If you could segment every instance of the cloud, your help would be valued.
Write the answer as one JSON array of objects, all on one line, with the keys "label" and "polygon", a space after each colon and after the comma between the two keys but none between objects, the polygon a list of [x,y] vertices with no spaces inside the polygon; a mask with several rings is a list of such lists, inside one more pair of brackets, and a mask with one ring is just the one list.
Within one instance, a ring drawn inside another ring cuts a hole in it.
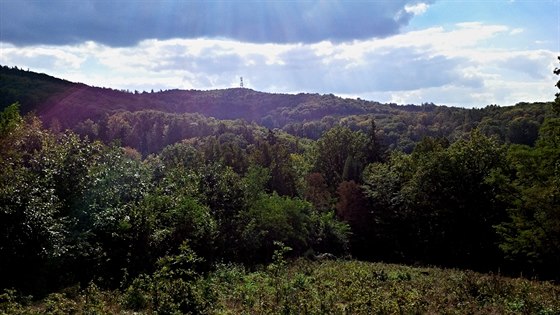
[{"label": "cloud", "polygon": [[410,5],[406,5],[404,9],[405,11],[406,12],[411,13],[415,15],[420,15],[426,12],[429,6],[428,4],[424,3],[418,3],[416,4]]},{"label": "cloud", "polygon": [[202,38],[223,38],[252,43],[314,43],[327,40],[337,42],[386,37],[397,33],[414,15],[423,13],[433,0],[421,2],[417,0],[355,1],[334,0],[324,1],[271,1],[255,0],[233,1],[174,1],[170,0],[148,1],[107,1],[85,0],[76,1],[60,0],[43,1],[29,0],[0,1],[1,20],[1,41],[19,46],[45,44],[54,45],[74,44],[91,41],[114,47],[133,46],[145,39]]},{"label": "cloud", "polygon": [[507,54],[503,54],[502,58],[496,61],[497,65],[508,71],[507,75],[518,78],[520,80],[541,80],[549,78],[554,66],[544,67],[542,66],[545,65],[550,64],[553,60],[550,52],[545,50],[534,50],[532,51],[520,51]]},{"label": "cloud", "polygon": [[522,28],[516,28],[510,31],[510,35],[516,35],[524,32],[524,29]]},{"label": "cloud", "polygon": [[511,27],[478,23],[470,23],[446,27],[437,27],[403,33],[391,37],[343,42],[323,41],[316,43],[257,44],[224,39],[192,39],[144,40],[131,47],[113,47],[93,42],[63,46],[41,45],[25,48],[5,43],[0,58],[0,63],[25,68],[92,85],[134,90],[185,89],[215,89],[239,86],[239,77],[243,76],[246,87],[261,91],[291,93],[303,92],[330,93],[386,102],[409,103],[432,102],[442,104],[464,106],[482,106],[493,103],[507,105],[523,101],[542,101],[552,99],[555,92],[553,83],[558,79],[551,73],[557,61],[554,52],[541,49],[523,50],[480,47],[489,41],[495,42],[509,37]]}]

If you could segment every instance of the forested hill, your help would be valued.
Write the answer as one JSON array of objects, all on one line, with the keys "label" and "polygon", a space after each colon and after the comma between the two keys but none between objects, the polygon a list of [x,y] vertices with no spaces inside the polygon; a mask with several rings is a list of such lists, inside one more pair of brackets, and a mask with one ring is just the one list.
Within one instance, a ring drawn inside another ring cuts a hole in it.
[{"label": "forested hill", "polygon": [[249,121],[277,120],[281,117],[284,121],[313,120],[329,115],[345,115],[371,113],[382,111],[381,103],[339,98],[332,95],[306,94],[276,94],[260,92],[245,88],[236,88],[206,91],[192,90],[171,90],[152,92],[125,91],[94,87],[62,80],[46,75],[4,66],[1,68],[0,77],[1,107],[3,108],[19,100],[23,112],[34,110],[49,120],[55,117],[69,126],[88,118],[96,120],[108,113],[123,111],[157,110],[172,113],[197,113],[220,119],[243,119]]},{"label": "forested hill", "polygon": [[56,78],[45,74],[22,70],[16,67],[12,68],[5,66],[0,66],[0,108],[2,109],[16,102],[20,103],[22,112],[37,111],[41,110],[50,98],[56,95],[62,95],[63,93],[79,86],[85,87],[85,85],[73,83],[69,81]]},{"label": "forested hill", "polygon": [[[454,141],[477,126],[484,134],[495,136],[503,142],[533,145],[537,137],[537,132],[544,119],[549,103],[523,103],[508,107],[488,106],[481,109],[466,109],[429,104],[411,105],[384,104],[358,99],[346,99],[332,95],[306,94],[276,94],[260,92],[245,88],[236,88],[206,91],[190,90],[173,90],[150,92],[125,91],[87,86],[24,70],[2,66],[0,70],[0,109],[18,101],[23,112],[35,111],[49,127],[53,124],[64,129],[71,128],[83,134],[110,140],[119,135],[123,138],[125,133],[148,133],[153,139],[149,141],[165,146],[172,139],[181,139],[193,137],[183,130],[174,130],[180,125],[190,124],[216,127],[220,124],[216,120],[242,120],[272,129],[278,128],[298,137],[317,139],[326,131],[336,125],[342,125],[354,130],[367,130],[373,117],[386,145],[390,148],[410,152],[416,142],[427,136],[444,137]],[[146,153],[161,149],[157,147],[151,149],[143,148],[129,141],[130,145]],[[123,125],[130,125],[129,130],[110,130]],[[209,134],[215,131],[211,128],[197,135]],[[157,135],[165,130],[166,134]]]}]

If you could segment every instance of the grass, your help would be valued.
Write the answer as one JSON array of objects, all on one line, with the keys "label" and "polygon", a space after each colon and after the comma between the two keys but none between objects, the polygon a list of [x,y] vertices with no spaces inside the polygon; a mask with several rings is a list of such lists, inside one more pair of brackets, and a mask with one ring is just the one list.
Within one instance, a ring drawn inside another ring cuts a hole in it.
[{"label": "grass", "polygon": [[297,261],[276,277],[264,272],[244,273],[230,268],[214,273],[211,278],[219,290],[219,313],[228,314],[426,314],[458,314],[475,313],[498,314],[560,314],[560,287],[549,283],[507,278],[496,275],[483,274],[467,271],[431,268],[416,268],[398,265],[352,261],[331,261],[310,263],[306,261]]},{"label": "grass", "polygon": [[[298,260],[288,264],[276,262],[257,271],[250,272],[239,266],[226,265],[220,266],[213,272],[192,280],[188,296],[196,296],[199,304],[194,313],[227,314],[560,314],[560,286],[545,282],[508,278],[493,274],[483,274],[461,270],[430,268],[417,268],[399,265],[353,261],[331,261],[313,262],[305,260]],[[102,291],[93,284],[85,289],[75,293],[63,292],[51,294],[44,299],[33,303],[18,299],[12,291],[0,296],[0,313],[15,314],[95,314],[118,313],[126,314],[179,313],[189,313],[189,309],[158,308],[153,296],[162,294],[128,288],[121,291]],[[142,301],[134,311],[130,308],[138,298]]]}]

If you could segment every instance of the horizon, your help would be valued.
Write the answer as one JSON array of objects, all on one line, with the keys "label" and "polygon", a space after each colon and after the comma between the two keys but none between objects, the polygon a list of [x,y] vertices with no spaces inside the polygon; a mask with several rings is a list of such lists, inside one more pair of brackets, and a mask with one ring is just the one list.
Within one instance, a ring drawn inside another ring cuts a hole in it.
[{"label": "horizon", "polygon": [[[150,2],[119,1],[114,3],[90,1],[75,3],[59,0],[45,3],[28,0],[15,2],[0,1],[0,63],[92,86],[134,91],[169,90],[212,90],[237,87],[242,76],[246,88],[269,93],[295,94],[300,93],[334,94],[340,97],[399,104],[431,103],[454,107],[479,108],[492,104],[504,106],[525,102],[546,102],[554,99],[556,77],[553,72],[560,47],[560,1],[537,0],[533,1],[400,1],[320,2],[286,3],[248,0],[239,2],[158,1]],[[551,24],[557,27],[552,33]]]},{"label": "horizon", "polygon": [[176,88],[171,87],[166,89],[137,90],[123,89],[116,88],[109,86],[101,86],[91,85],[86,83],[69,80],[65,78],[57,77],[45,72],[37,72],[30,69],[23,69],[16,66],[0,65],[0,67],[6,67],[11,69],[15,69],[26,72],[32,72],[41,75],[45,75],[60,80],[66,81],[72,84],[84,85],[90,88],[101,89],[106,89],[118,92],[130,94],[152,94],[163,93],[173,91],[200,92],[204,92],[221,91],[242,89],[258,93],[284,95],[293,96],[301,94],[324,96],[332,95],[337,98],[369,102],[374,103],[378,103],[382,105],[410,106],[417,106],[432,105],[440,107],[460,108],[471,109],[482,109],[491,106],[509,107],[524,103],[550,103],[554,100],[542,101],[527,101],[521,100],[513,104],[488,104],[481,106],[468,107],[430,102],[414,103],[406,103],[384,102],[377,100],[364,99],[360,97],[353,97],[331,93],[305,92],[275,92],[259,90],[244,86],[238,86],[214,88],[202,89],[192,88],[188,89]]}]

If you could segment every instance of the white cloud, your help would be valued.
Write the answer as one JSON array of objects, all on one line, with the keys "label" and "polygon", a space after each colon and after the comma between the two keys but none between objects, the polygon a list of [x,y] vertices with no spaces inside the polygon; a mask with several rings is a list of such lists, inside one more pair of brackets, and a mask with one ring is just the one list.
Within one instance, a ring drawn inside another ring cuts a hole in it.
[{"label": "white cloud", "polygon": [[418,3],[416,4],[410,5],[410,4],[405,6],[404,10],[408,13],[411,13],[415,15],[420,15],[426,12],[429,7],[429,5],[425,3]]},{"label": "white cloud", "polygon": [[524,29],[520,28],[514,28],[516,29],[512,29],[510,32],[510,35],[516,35],[524,32]]},{"label": "white cloud", "polygon": [[86,56],[81,47],[70,47],[44,46],[34,47],[31,49],[24,49],[8,44],[3,44],[1,49],[0,60],[5,64],[23,64],[33,68],[61,68],[78,69],[85,60]]}]

